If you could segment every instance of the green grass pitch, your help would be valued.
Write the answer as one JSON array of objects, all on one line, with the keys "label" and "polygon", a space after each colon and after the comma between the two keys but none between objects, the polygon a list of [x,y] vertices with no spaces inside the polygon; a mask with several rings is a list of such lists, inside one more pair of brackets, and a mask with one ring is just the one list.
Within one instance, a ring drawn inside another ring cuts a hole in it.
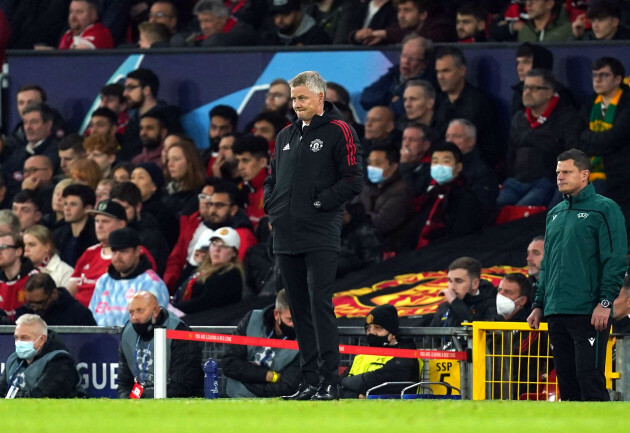
[{"label": "green grass pitch", "polygon": [[127,432],[158,433],[165,432],[186,433],[190,432],[299,433],[313,432],[370,433],[426,432],[431,433],[463,432],[539,433],[546,432],[569,433],[627,431],[630,424],[627,420],[630,406],[625,402],[597,403],[578,403],[471,401],[438,401],[350,400],[331,402],[288,402],[272,399],[246,400],[151,400],[129,401],[100,399],[95,400],[4,400],[0,405],[0,427],[2,432],[108,433]]}]

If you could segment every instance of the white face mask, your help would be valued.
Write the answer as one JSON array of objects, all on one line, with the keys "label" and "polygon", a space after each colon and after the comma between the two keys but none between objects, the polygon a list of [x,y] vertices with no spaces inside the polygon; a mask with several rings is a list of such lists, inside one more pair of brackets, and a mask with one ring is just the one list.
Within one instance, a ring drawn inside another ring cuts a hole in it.
[{"label": "white face mask", "polygon": [[512,314],[516,307],[515,302],[509,298],[501,294],[497,294],[496,301],[497,313],[506,316]]}]

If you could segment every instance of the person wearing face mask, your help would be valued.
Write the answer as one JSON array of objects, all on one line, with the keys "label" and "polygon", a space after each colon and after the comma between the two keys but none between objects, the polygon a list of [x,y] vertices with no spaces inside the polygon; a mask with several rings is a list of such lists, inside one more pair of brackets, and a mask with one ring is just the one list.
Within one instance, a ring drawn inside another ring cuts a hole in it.
[{"label": "person wearing face mask", "polygon": [[[365,398],[366,391],[375,386],[387,382],[399,382],[408,381],[417,382],[419,378],[419,373],[422,368],[422,360],[410,358],[396,358],[391,356],[371,355],[357,355],[354,359],[351,367],[342,377],[340,394],[342,398]],[[386,304],[375,307],[366,317],[365,326],[368,346],[400,349],[416,349],[414,341],[400,337],[399,321],[397,309],[392,305]],[[378,392],[384,394],[390,394],[399,393],[404,386],[389,386]]]},{"label": "person wearing face mask", "polygon": [[531,312],[532,306],[531,302],[532,298],[532,285],[526,276],[520,273],[511,273],[504,276],[497,289],[496,305],[498,314],[506,321],[515,322],[525,322]]},{"label": "person wearing face mask", "polygon": [[[129,319],[125,326],[121,335],[121,342],[119,347],[118,384],[117,390],[119,398],[129,398],[132,390],[142,398],[152,398],[154,394],[154,328],[161,327],[171,330],[191,331],[188,325],[159,305],[158,300],[152,292],[140,291],[133,295],[128,305]],[[167,396],[180,398],[201,396],[203,392],[203,381],[201,345],[195,342],[180,340],[172,340],[166,345],[167,355]],[[134,386],[139,392],[135,391]]]},{"label": "person wearing face mask", "polygon": [[5,368],[0,378],[0,395],[7,398],[69,398],[80,397],[84,395],[80,385],[81,381],[76,369],[76,364],[60,337],[48,328],[46,322],[39,316],[32,314],[25,314],[16,321],[16,327],[14,333],[16,350],[6,360]]},{"label": "person wearing face mask", "polygon": [[355,201],[363,205],[367,215],[376,229],[383,238],[383,251],[397,251],[412,250],[413,245],[406,245],[405,242],[416,229],[415,221],[412,216],[412,207],[413,193],[411,189],[403,179],[399,171],[400,151],[393,146],[374,146],[368,156],[367,176],[369,180]]},{"label": "person wearing face mask", "polygon": [[462,174],[463,167],[461,150],[454,144],[450,142],[446,142],[434,146],[432,150],[431,169],[431,182],[425,194],[421,196],[414,202],[418,215],[420,226],[420,232],[417,241],[416,249],[420,249],[437,239],[445,239],[465,236],[474,233],[482,228],[485,217],[481,203],[477,195],[468,185],[466,180]]},{"label": "person wearing face mask", "polygon": [[[227,397],[236,398],[273,397],[285,395],[293,391],[298,385],[300,381],[300,367],[298,351],[286,349],[237,345],[227,345],[225,354],[222,359],[223,374],[227,377],[226,392]],[[277,294],[275,304],[264,309],[251,311],[241,320],[234,335],[263,338],[287,340],[295,340],[296,336],[285,290],[281,289]]]}]

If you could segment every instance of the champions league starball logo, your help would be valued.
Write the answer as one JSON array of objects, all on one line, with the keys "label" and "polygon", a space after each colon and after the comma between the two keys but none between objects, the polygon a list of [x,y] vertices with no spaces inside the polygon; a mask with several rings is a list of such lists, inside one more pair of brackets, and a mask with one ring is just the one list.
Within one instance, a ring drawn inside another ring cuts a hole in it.
[{"label": "champions league starball logo", "polygon": [[323,148],[323,141],[319,139],[315,139],[310,143],[310,147],[311,151],[316,152],[317,152]]}]

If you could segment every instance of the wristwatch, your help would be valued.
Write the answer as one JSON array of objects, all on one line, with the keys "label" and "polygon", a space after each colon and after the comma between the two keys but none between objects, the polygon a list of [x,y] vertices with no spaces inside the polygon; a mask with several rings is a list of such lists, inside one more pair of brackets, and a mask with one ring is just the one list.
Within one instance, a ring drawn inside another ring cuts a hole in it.
[{"label": "wristwatch", "polygon": [[611,308],[613,305],[614,304],[610,301],[605,299],[600,301],[600,305],[604,308]]},{"label": "wristwatch", "polygon": [[313,202],[313,206],[318,209],[320,209],[322,206],[321,202],[318,200],[317,200]]}]

